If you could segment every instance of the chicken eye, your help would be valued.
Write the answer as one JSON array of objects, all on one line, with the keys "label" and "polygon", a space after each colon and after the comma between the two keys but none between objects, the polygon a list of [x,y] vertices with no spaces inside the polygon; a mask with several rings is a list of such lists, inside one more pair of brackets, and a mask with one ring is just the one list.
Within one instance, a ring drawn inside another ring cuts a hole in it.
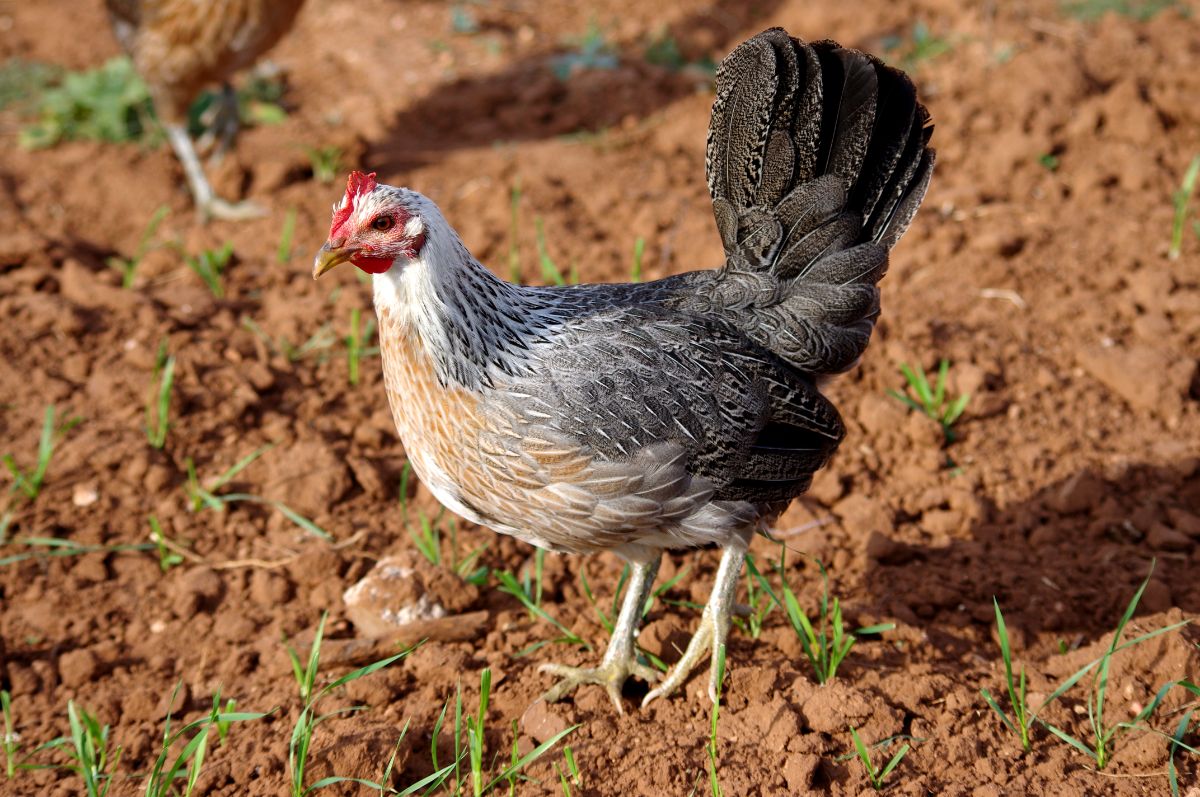
[{"label": "chicken eye", "polygon": [[381,215],[373,220],[371,223],[371,227],[375,230],[385,232],[391,229],[394,225],[394,220],[391,216]]}]

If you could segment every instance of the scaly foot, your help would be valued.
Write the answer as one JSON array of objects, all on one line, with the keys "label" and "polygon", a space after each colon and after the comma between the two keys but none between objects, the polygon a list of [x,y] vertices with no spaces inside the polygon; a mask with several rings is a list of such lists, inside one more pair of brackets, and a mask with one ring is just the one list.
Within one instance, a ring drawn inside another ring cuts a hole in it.
[{"label": "scaly foot", "polygon": [[701,616],[700,623],[684,654],[659,685],[647,694],[642,703],[643,708],[656,698],[670,695],[681,686],[689,674],[702,660],[707,652],[712,652],[708,693],[711,701],[715,704],[720,684],[718,666],[719,649],[726,643],[732,613],[736,611],[734,596],[745,553],[744,542],[726,547],[715,579],[712,593]]},{"label": "scaly foot", "polygon": [[729,619],[727,614],[723,619],[716,618],[706,609],[701,618],[700,624],[693,636],[684,654],[669,671],[665,679],[645,696],[642,703],[643,708],[656,698],[665,697],[673,693],[684,683],[691,672],[703,659],[706,653],[711,652],[710,676],[708,694],[714,704],[717,698],[718,682],[717,652],[720,646],[725,643],[728,631]]},{"label": "scaly foot", "polygon": [[584,684],[595,684],[604,686],[618,713],[624,713],[620,694],[624,683],[631,675],[637,677],[648,683],[654,683],[661,677],[659,672],[651,667],[639,663],[634,656],[605,661],[597,668],[580,668],[557,664],[542,664],[538,671],[558,676],[561,680],[542,696],[548,702],[557,702],[569,694],[577,687]]}]

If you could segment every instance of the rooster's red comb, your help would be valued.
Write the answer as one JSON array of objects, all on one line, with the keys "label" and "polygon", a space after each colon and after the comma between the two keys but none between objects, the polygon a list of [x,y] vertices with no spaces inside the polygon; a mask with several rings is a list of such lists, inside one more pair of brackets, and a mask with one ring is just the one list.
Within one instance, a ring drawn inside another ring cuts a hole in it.
[{"label": "rooster's red comb", "polygon": [[373,191],[377,187],[376,172],[367,174],[357,171],[352,171],[348,177],[346,193],[340,206],[335,210],[332,221],[330,233],[330,238],[335,237],[341,227],[346,224],[353,212],[357,198]]}]

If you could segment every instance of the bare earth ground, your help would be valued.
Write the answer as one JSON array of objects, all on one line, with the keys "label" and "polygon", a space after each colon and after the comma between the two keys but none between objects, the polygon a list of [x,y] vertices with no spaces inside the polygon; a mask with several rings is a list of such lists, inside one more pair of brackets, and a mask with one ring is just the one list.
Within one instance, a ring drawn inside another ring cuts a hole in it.
[{"label": "bare earth ground", "polygon": [[[778,524],[790,547],[824,560],[851,626],[894,621],[896,630],[858,644],[831,685],[819,687],[779,611],[758,640],[733,634],[718,767],[726,794],[869,793],[846,728],[854,723],[869,742],[907,733],[914,748],[889,780],[896,795],[1166,795],[1167,741],[1147,731],[1124,735],[1102,774],[1083,755],[1040,730],[1028,757],[983,702],[978,689],[1002,690],[991,603],[998,596],[1038,696],[1098,654],[1153,557],[1158,564],[1129,633],[1142,633],[1200,612],[1200,243],[1189,233],[1181,260],[1167,260],[1172,193],[1199,143],[1200,21],[1173,8],[1144,23],[1112,14],[1085,24],[1049,1],[967,5],[943,0],[856,3],[616,2],[590,12],[568,2],[489,2],[473,6],[481,31],[456,35],[446,4],[387,0],[314,0],[271,59],[287,72],[289,116],[283,124],[246,130],[216,182],[270,207],[269,219],[197,226],[168,149],[77,142],[30,154],[16,146],[17,119],[4,118],[0,180],[0,451],[30,466],[45,405],[83,417],[56,452],[41,496],[18,506],[10,537],[54,536],[88,545],[146,542],[150,513],[195,556],[164,575],[152,553],[112,553],[20,562],[0,568],[0,672],[26,750],[66,732],[68,699],[99,715],[124,750],[113,794],[135,794],[157,749],[168,693],[182,678],[188,718],[204,710],[218,686],[244,710],[281,709],[266,720],[237,726],[207,762],[199,794],[285,794],[287,743],[300,704],[280,636],[306,638],[329,609],[331,652],[357,636],[341,597],[379,558],[412,548],[395,495],[405,455],[392,430],[375,358],[351,388],[342,344],[291,363],[242,325],[247,316],[272,337],[304,342],[324,324],[345,336],[351,307],[369,308],[369,290],[348,271],[314,284],[308,268],[340,189],[313,181],[304,146],[341,145],[347,161],[433,196],[481,260],[507,273],[512,185],[522,188],[518,243],[525,279],[539,280],[533,218],[543,217],[551,256],[589,281],[624,279],[636,237],[645,237],[647,278],[720,262],[703,176],[703,144],[711,93],[704,77],[650,65],[641,56],[647,37],[669,30],[688,59],[715,58],[768,25],[875,51],[920,20],[954,46],[915,73],[937,124],[938,170],[921,216],[895,253],[884,287],[885,317],[860,368],[830,386],[850,432],[831,468]],[[496,673],[488,749],[506,758],[516,718],[523,750],[569,724],[587,795],[686,794],[702,782],[709,713],[700,676],[678,697],[636,710],[643,688],[631,683],[624,717],[593,687],[560,705],[526,710],[551,681],[535,671],[542,660],[592,661],[597,654],[551,644],[524,658],[513,654],[555,633],[489,585],[458,608],[488,612],[477,639],[429,643],[406,660],[332,696],[328,708],[363,703],[370,709],[319,728],[310,772],[378,777],[402,723],[411,721],[396,783],[428,774],[430,729],[458,682],[472,702],[484,666]],[[64,0],[53,5],[4,3],[0,53],[85,68],[117,52],[98,0]],[[1131,717],[1166,681],[1200,676],[1199,631],[1187,627],[1117,656],[1108,706],[1112,718]],[[932,365],[951,359],[954,390],[973,393],[956,444],[942,452],[937,428],[888,397],[902,361]],[[215,299],[170,249],[152,253],[127,292],[103,258],[131,252],[150,214],[163,202],[173,209],[160,234],[192,250],[234,243],[225,299]],[[583,569],[606,605],[620,569],[617,560],[548,557],[545,608],[599,648],[606,639],[578,579]],[[275,446],[229,487],[286,503],[333,534],[333,544],[307,534],[268,508],[247,503],[193,514],[184,500],[185,459],[210,477],[267,442]],[[172,427],[161,453],[148,447],[141,414],[162,337],[179,360]],[[594,20],[622,55],[619,67],[555,78],[548,61]],[[698,612],[657,602],[641,643],[672,661]],[[715,551],[673,554],[660,578],[691,568],[666,598],[703,602],[716,565]],[[531,549],[482,529],[462,528],[463,549],[489,544],[480,562],[498,570],[522,568]],[[79,795],[77,775],[47,769],[0,781],[1,794]],[[819,596],[816,569],[793,554],[788,573],[806,608]],[[1080,689],[1048,715],[1077,736],[1086,730]],[[284,265],[274,259],[284,215],[297,207],[296,255]],[[517,793],[559,793],[553,754]],[[1185,702],[1171,695],[1151,724],[1170,733]],[[1182,791],[1197,787],[1197,757],[1180,755]],[[434,500],[417,485],[412,506],[434,513]],[[755,541],[760,563],[777,554],[773,544]],[[0,557],[26,550],[10,540]]]}]

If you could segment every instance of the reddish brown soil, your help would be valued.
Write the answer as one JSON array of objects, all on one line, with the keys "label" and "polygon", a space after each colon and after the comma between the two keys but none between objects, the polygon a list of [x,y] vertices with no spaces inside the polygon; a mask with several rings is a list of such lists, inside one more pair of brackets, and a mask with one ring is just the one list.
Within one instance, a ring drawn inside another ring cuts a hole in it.
[{"label": "reddish brown soil", "polygon": [[[188,717],[198,715],[218,687],[244,710],[280,709],[267,720],[234,727],[227,745],[211,752],[200,793],[274,795],[285,793],[287,741],[300,704],[280,638],[311,635],[322,610],[331,612],[328,676],[348,671],[332,657],[360,632],[347,620],[342,595],[380,559],[412,548],[395,496],[405,455],[392,430],[375,358],[352,389],[341,347],[290,364],[242,326],[246,315],[273,337],[302,342],[326,323],[344,336],[351,307],[369,308],[369,291],[348,272],[314,284],[308,255],[322,242],[337,189],[311,180],[304,146],[341,145],[348,160],[433,196],[481,260],[507,272],[511,186],[523,190],[519,244],[526,279],[537,277],[533,218],[544,217],[551,254],[589,280],[621,279],[637,236],[645,237],[649,278],[719,262],[703,178],[703,144],[711,93],[704,79],[644,63],[645,37],[668,28],[689,58],[716,57],[767,25],[876,51],[919,19],[954,45],[915,73],[937,123],[938,171],[922,213],[891,261],[883,321],[860,369],[830,385],[851,432],[831,468],[779,523],[790,546],[823,559],[852,625],[894,621],[897,630],[856,646],[833,684],[820,688],[778,611],[759,640],[733,634],[718,767],[726,794],[869,793],[846,728],[854,723],[869,742],[908,733],[914,749],[890,778],[898,795],[1167,794],[1165,739],[1144,731],[1122,736],[1105,771],[1040,729],[1026,757],[978,693],[1002,688],[991,601],[998,596],[1038,695],[1097,655],[1153,558],[1158,564],[1131,630],[1141,634],[1200,611],[1200,243],[1189,233],[1181,260],[1167,260],[1172,192],[1196,148],[1200,119],[1200,21],[1171,9],[1144,23],[1110,14],[1094,24],[1071,19],[1051,0],[1015,4],[754,2],[613,3],[596,12],[568,3],[481,3],[478,35],[454,35],[445,3],[315,0],[272,57],[288,73],[290,115],[283,125],[246,130],[216,182],[270,207],[267,220],[197,226],[168,150],[74,142],[38,154],[21,151],[6,117],[0,195],[0,449],[28,467],[47,403],[84,418],[59,446],[39,499],[17,504],[12,536],[54,536],[89,545],[145,542],[151,513],[194,557],[164,575],[151,553],[112,553],[20,562],[0,569],[0,685],[12,692],[16,726],[26,750],[66,732],[68,699],[99,715],[123,749],[114,794],[140,794],[171,688],[182,679]],[[553,632],[489,586],[457,607],[488,613],[475,640],[429,643],[405,661],[330,697],[328,708],[360,702],[371,709],[321,726],[310,772],[378,777],[401,724],[412,721],[398,783],[426,775],[433,719],[459,682],[472,700],[483,666],[496,673],[488,748],[506,757],[515,718],[523,747],[570,723],[587,795],[703,793],[708,708],[697,676],[684,694],[637,711],[637,684],[619,717],[596,687],[561,705],[526,710],[550,681],[535,670],[541,660],[592,661],[597,654],[551,645],[521,659],[513,654]],[[52,15],[38,4],[4,4],[0,52],[82,68],[116,53],[98,0],[63,1]],[[1107,710],[1114,719],[1128,717],[1168,680],[1200,675],[1196,630],[1183,629],[1118,656]],[[167,249],[147,257],[134,290],[122,290],[103,257],[131,251],[148,217],[163,202],[173,210],[161,233],[193,251],[231,241],[237,254],[220,301]],[[944,453],[935,427],[885,396],[903,362],[934,363],[951,359],[955,390],[973,393],[955,445]],[[212,475],[267,442],[275,446],[230,487],[288,503],[332,533],[335,543],[315,539],[260,505],[191,513],[184,500],[185,459]],[[606,602],[620,568],[616,560],[548,557],[546,608],[599,648],[605,636],[580,588],[582,570]],[[162,453],[148,448],[141,418],[158,343],[165,336],[179,361],[172,427]],[[547,60],[594,18],[623,54],[620,68],[554,79]],[[670,659],[698,614],[657,603],[642,643]],[[691,567],[669,598],[705,600],[717,555],[708,551],[672,555],[661,577]],[[79,795],[76,775],[47,769],[0,781],[1,794]],[[522,544],[467,526],[462,546],[489,544],[481,563],[516,570],[531,556]],[[815,605],[820,580],[794,555],[788,572],[806,607]],[[1086,732],[1081,690],[1048,714],[1073,733]],[[297,207],[296,255],[285,265],[274,260],[283,217]],[[559,793],[551,767],[540,764],[519,794]],[[1174,693],[1151,724],[1172,731],[1185,700]],[[1196,757],[1182,755],[1183,792],[1197,785]],[[413,505],[433,512],[433,499],[418,485]],[[776,549],[757,540],[760,562]]]}]

